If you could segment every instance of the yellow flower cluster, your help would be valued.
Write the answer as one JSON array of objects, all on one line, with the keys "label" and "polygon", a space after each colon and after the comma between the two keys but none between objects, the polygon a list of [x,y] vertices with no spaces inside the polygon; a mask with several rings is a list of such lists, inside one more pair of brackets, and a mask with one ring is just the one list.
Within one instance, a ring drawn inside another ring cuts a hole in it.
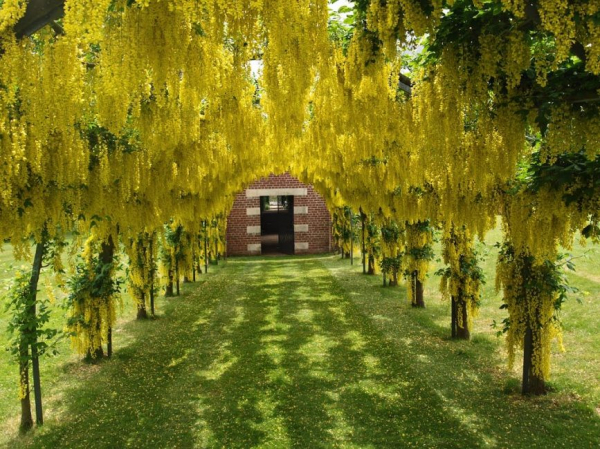
[{"label": "yellow flower cluster", "polygon": [[[477,259],[474,249],[474,236],[464,227],[449,226],[445,228],[442,240],[443,247],[442,254],[444,262],[449,268],[440,279],[440,290],[444,298],[452,298],[457,304],[458,327],[472,329],[472,320],[478,314],[482,283],[481,272],[477,266]],[[468,317],[465,324],[463,317]]]},{"label": "yellow flower cluster", "polygon": [[155,270],[158,240],[155,233],[141,233],[127,240],[124,246],[125,252],[129,258],[127,282],[128,280],[128,292],[137,303],[138,309],[148,310],[150,306],[151,291],[154,289],[157,280]]},{"label": "yellow flower cluster", "polygon": [[530,254],[516,253],[509,249],[499,255],[496,282],[497,289],[503,288],[503,300],[507,307],[510,318],[510,325],[507,330],[507,344],[509,360],[509,366],[512,367],[515,357],[515,350],[523,348],[524,338],[528,328],[532,334],[532,373],[540,379],[547,380],[550,374],[550,362],[551,342],[556,338],[562,350],[562,343],[560,323],[556,316],[555,303],[558,293],[550,288],[547,277],[549,268],[540,261],[535,259]]},{"label": "yellow flower cluster", "polygon": [[[95,356],[97,350],[102,349],[102,344],[107,342],[109,333],[116,321],[116,312],[121,298],[117,295],[99,296],[93,292],[97,288],[92,288],[91,284],[97,281],[97,256],[100,250],[100,239],[96,233],[92,233],[85,244],[82,256],[85,267],[84,273],[88,279],[81,279],[82,285],[78,291],[73,293],[69,315],[69,323],[67,328],[71,336],[71,345],[79,354]],[[107,279],[111,279],[114,272],[114,267],[112,263],[109,271],[102,274]]]},{"label": "yellow flower cluster", "polygon": [[0,8],[0,36],[6,33],[22,18],[25,13],[26,9],[26,0],[4,0]]}]

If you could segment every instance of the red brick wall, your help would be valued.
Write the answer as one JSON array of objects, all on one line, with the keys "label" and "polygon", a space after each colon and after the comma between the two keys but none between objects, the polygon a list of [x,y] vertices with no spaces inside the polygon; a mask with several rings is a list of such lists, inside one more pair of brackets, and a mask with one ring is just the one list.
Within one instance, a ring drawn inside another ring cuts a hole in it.
[{"label": "red brick wall", "polygon": [[[287,173],[279,176],[271,175],[267,178],[263,178],[253,183],[248,189],[289,188],[307,188],[307,196],[294,196],[294,208],[305,206],[308,207],[308,214],[294,214],[294,225],[308,225],[308,232],[296,232],[294,236],[295,243],[308,243],[310,249],[306,250],[296,249],[295,254],[315,254],[329,252],[331,243],[331,219],[330,214],[322,197],[310,186],[302,183]],[[247,216],[247,208],[260,208],[260,197],[247,198],[245,191],[236,196],[233,207],[228,218],[227,239],[227,247],[228,255],[248,255],[248,244],[260,244],[261,240],[260,235],[248,235],[247,226],[261,226],[260,215]]]}]

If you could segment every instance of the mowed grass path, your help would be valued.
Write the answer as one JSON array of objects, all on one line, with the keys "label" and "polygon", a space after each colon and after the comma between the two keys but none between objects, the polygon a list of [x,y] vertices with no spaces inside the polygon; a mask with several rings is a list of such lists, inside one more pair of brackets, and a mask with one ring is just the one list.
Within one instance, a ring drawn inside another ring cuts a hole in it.
[{"label": "mowed grass path", "polygon": [[412,310],[407,303],[404,288],[385,289],[378,286],[380,279],[359,275],[359,266],[349,270],[348,262],[329,257],[230,259],[225,267],[216,267],[204,282],[185,286],[183,296],[161,302],[162,315],[155,321],[123,323],[118,330],[114,359],[92,367],[73,360],[66,364],[49,394],[46,426],[23,439],[8,434],[4,440],[9,447],[85,448],[110,447],[186,448],[191,447],[447,447],[597,447],[600,440],[600,418],[592,404],[571,391],[554,393],[544,398],[523,399],[514,390],[514,374],[504,369],[500,341],[487,335],[476,337],[473,342],[452,342],[447,337],[447,329],[439,324],[444,308],[439,302],[428,310]]}]

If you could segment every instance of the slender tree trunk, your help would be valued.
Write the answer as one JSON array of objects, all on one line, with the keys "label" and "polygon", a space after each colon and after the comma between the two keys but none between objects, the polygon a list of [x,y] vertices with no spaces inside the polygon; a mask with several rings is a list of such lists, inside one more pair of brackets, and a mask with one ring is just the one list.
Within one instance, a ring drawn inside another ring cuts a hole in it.
[{"label": "slender tree trunk", "polygon": [[388,283],[388,286],[393,287],[399,286],[398,285],[398,275],[397,271],[393,270],[392,269],[391,276],[391,277]]},{"label": "slender tree trunk", "polygon": [[153,318],[155,315],[154,292],[154,265],[153,242],[153,234],[150,238],[149,247],[150,271],[150,300],[151,314]]},{"label": "slender tree trunk", "polygon": [[457,338],[458,317],[458,313],[457,308],[458,310],[456,299],[453,295],[451,301],[451,334],[452,338]]},{"label": "slender tree trunk", "polygon": [[[37,343],[37,325],[36,325],[29,331],[31,334],[31,353],[33,380],[35,397],[36,417],[36,422],[39,426],[43,424],[43,414],[41,390],[41,385],[38,350]],[[44,247],[45,243],[41,242],[36,245],[36,249],[29,286],[29,298],[30,304],[28,312],[31,323],[37,323],[37,312],[36,307],[38,286],[44,254]]]},{"label": "slender tree trunk", "polygon": [[366,269],[366,256],[365,235],[365,219],[366,215],[362,212],[362,209],[360,209],[361,219],[361,223],[362,245],[362,262],[363,274],[366,274],[367,270]]},{"label": "slender tree trunk", "polygon": [[27,344],[21,343],[19,347],[19,353],[20,357],[19,366],[19,377],[21,393],[21,415],[20,428],[21,432],[25,432],[33,427],[33,422],[31,410],[29,377],[29,349]]},{"label": "slender tree trunk", "polygon": [[[146,295],[144,291],[142,291],[141,296],[141,301],[137,305],[137,319],[139,320],[148,318],[148,315],[146,307]],[[146,258],[146,254],[147,250],[145,244],[142,248],[142,259],[145,264]],[[143,265],[144,275],[145,279],[145,271],[153,268],[144,266]],[[147,242],[143,239],[144,244]],[[146,286],[143,287],[146,288]]]},{"label": "slender tree trunk", "polygon": [[107,330],[107,357],[110,358],[112,357],[113,350],[112,331],[112,326],[109,326]]},{"label": "slender tree trunk", "polygon": [[542,395],[547,393],[547,391],[544,379],[535,374],[533,370],[533,355],[535,344],[535,337],[532,329],[528,326],[525,333],[524,340],[523,374],[522,383],[522,394],[526,395],[530,394],[535,395]]},{"label": "slender tree trunk", "polygon": [[196,259],[195,252],[193,252],[192,257],[192,281],[195,282],[196,282]]},{"label": "slender tree trunk", "polygon": [[175,278],[176,286],[176,295],[179,296],[180,296],[180,283],[179,266],[179,262],[180,261],[176,260],[175,267],[175,274],[176,280]]},{"label": "slender tree trunk", "polygon": [[375,273],[375,260],[374,255],[370,254],[368,256],[368,272],[366,272],[370,275],[374,275]]},{"label": "slender tree trunk", "polygon": [[[470,340],[470,331],[468,321],[468,313],[467,304],[462,297],[457,304],[457,314],[460,318],[457,323],[457,339]],[[462,320],[462,326],[460,325]]]},{"label": "slender tree trunk", "polygon": [[137,319],[140,320],[146,319],[148,318],[148,314],[146,308],[145,298],[145,294],[143,291],[141,300],[137,305]]},{"label": "slender tree trunk", "polygon": [[207,233],[206,235],[207,229],[206,222],[204,222],[204,246],[205,266],[205,273],[208,273],[208,244]]},{"label": "slender tree trunk", "polygon": [[[88,350],[84,358],[85,361],[89,363],[94,363],[103,359],[104,357],[104,351],[102,345],[100,345],[100,346],[93,350],[89,349]],[[101,332],[100,327],[98,327],[97,332]],[[112,346],[111,349],[112,351]]]},{"label": "slender tree trunk", "polygon": [[[100,259],[102,263],[106,265],[114,263],[114,257],[115,247],[114,242],[110,234],[108,238],[105,242],[102,242],[101,249]],[[112,327],[108,324],[107,335],[107,356],[110,358],[112,355],[113,350],[112,339]],[[100,351],[102,351],[102,347],[99,347]],[[104,354],[99,354],[101,358]]]},{"label": "slender tree trunk", "polygon": [[350,255],[351,265],[353,265],[354,261],[354,249],[353,228],[353,222],[352,211],[350,210],[348,216],[349,214],[350,232]]},{"label": "slender tree trunk", "polygon": [[[98,361],[103,359],[104,355],[104,351],[102,345],[100,346],[93,350],[89,348],[84,358],[85,361],[89,363],[94,363]],[[96,325],[96,332],[101,335],[101,324],[99,321]],[[99,309],[96,306],[94,309],[94,314],[99,315],[100,313]]]},{"label": "slender tree trunk", "polygon": [[468,322],[468,314],[467,303],[462,295],[462,291],[459,288],[458,295],[452,297],[452,338],[467,340],[470,340],[470,330]]},{"label": "slender tree trunk", "polygon": [[[113,264],[115,246],[111,235],[109,238],[101,244],[101,249],[99,259],[104,264]],[[101,360],[104,356],[104,351],[102,345],[101,345],[93,350],[89,349],[88,350],[84,358],[87,362],[92,363]],[[110,355],[112,355],[112,331],[109,325],[108,327],[107,344],[108,348],[107,349]],[[101,335],[102,332],[102,324],[98,321],[96,332]],[[100,315],[98,308],[93,313]]]},{"label": "slender tree trunk", "polygon": [[173,297],[174,295],[173,277],[173,273],[172,269],[169,269],[168,274],[168,282],[166,286],[165,297]]},{"label": "slender tree trunk", "polygon": [[412,279],[413,297],[413,301],[412,306],[418,308],[425,308],[424,298],[423,293],[423,286],[422,282],[418,278],[418,271],[415,270],[412,275]]}]

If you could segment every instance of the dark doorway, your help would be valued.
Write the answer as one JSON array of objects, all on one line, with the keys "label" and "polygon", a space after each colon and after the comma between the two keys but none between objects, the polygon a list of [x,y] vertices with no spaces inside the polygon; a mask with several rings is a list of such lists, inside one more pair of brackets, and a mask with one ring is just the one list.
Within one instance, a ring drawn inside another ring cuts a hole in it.
[{"label": "dark doorway", "polygon": [[261,238],[262,254],[294,254],[294,231],[293,196],[263,196],[260,201],[261,217]]}]

